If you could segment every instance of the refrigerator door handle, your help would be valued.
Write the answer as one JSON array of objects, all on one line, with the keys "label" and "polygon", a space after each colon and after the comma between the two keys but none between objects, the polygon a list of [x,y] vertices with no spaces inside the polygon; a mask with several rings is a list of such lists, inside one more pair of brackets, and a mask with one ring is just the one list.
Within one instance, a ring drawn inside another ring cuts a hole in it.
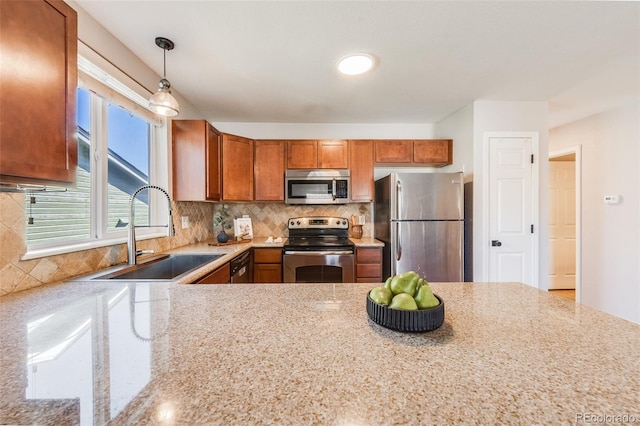
[{"label": "refrigerator door handle", "polygon": [[401,195],[402,191],[402,186],[401,181],[397,181],[396,186],[396,214],[395,219],[399,220],[403,218],[401,218],[401,213],[402,205],[401,203],[402,199]]},{"label": "refrigerator door handle", "polygon": [[[402,192],[402,186],[401,181],[398,180],[396,184],[396,219],[401,220],[401,212],[402,206],[401,202],[402,198],[401,194]],[[401,227],[399,222],[396,222],[396,260],[399,261],[402,256],[401,233]]]},{"label": "refrigerator door handle", "polygon": [[400,222],[396,222],[396,261],[400,261],[402,254],[401,233],[401,226]]}]

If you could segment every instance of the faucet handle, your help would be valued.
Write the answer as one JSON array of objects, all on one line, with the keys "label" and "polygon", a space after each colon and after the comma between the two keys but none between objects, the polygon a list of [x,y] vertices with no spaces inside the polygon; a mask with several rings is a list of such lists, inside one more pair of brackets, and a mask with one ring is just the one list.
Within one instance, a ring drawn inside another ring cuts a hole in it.
[{"label": "faucet handle", "polygon": [[144,254],[154,254],[155,252],[154,250],[150,249],[148,250],[137,250],[136,252],[136,256],[138,256]]}]

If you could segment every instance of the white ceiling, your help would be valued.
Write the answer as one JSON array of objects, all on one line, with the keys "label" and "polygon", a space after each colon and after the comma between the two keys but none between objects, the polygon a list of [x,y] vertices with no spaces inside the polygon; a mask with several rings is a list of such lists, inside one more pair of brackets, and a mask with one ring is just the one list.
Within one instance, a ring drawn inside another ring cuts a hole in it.
[{"label": "white ceiling", "polygon": [[[174,89],[190,101],[208,120],[216,122],[347,123],[434,123],[475,100],[550,101],[551,127],[640,97],[640,2],[630,2],[420,1],[100,1],[78,0],[78,4],[158,74],[162,76],[162,51],[154,43],[155,36],[163,36],[175,41],[175,49],[167,53],[167,76]],[[366,52],[378,58],[374,71],[360,76],[341,76],[336,70],[336,60],[351,52]]]}]

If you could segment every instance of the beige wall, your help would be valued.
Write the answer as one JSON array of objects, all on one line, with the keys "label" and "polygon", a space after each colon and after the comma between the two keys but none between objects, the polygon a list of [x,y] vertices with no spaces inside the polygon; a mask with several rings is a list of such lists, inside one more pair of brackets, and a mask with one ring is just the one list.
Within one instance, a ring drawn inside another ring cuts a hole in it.
[{"label": "beige wall", "polygon": [[[640,228],[640,125],[638,119],[640,115],[640,104],[636,102],[627,106],[589,117],[551,130],[549,134],[549,150],[555,151],[576,146],[582,146],[582,203],[581,207],[582,217],[582,303],[589,306],[635,322],[640,323]],[[603,204],[604,195],[622,195],[622,203],[615,205]]]}]

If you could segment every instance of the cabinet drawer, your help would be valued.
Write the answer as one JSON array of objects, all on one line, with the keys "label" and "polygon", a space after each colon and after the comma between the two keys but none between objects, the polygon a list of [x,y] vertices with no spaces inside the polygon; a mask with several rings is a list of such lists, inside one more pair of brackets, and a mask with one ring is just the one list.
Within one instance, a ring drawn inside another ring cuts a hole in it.
[{"label": "cabinet drawer", "polygon": [[356,264],[364,263],[368,264],[375,263],[380,264],[382,259],[381,254],[381,248],[376,248],[362,249],[356,249]]},{"label": "cabinet drawer", "polygon": [[254,263],[276,263],[281,264],[282,260],[282,250],[278,248],[268,248],[264,249],[260,248],[256,248],[254,251]]},{"label": "cabinet drawer", "polygon": [[358,278],[362,278],[366,277],[371,278],[377,278],[381,276],[381,264],[357,264],[356,267],[356,275]]}]

